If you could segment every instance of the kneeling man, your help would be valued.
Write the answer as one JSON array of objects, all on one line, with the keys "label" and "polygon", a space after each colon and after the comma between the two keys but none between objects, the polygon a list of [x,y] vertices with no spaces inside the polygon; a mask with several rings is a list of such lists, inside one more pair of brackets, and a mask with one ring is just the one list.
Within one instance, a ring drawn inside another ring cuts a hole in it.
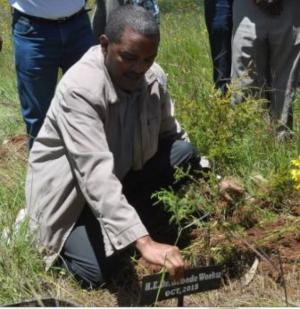
[{"label": "kneeling man", "polygon": [[100,37],[100,45],[92,47],[63,77],[59,84],[44,123],[34,143],[30,153],[28,172],[26,182],[26,204],[32,230],[42,248],[46,248],[45,261],[49,268],[59,256],[66,266],[85,286],[94,288],[102,284],[114,270],[113,258],[116,253],[130,245],[134,246],[149,263],[166,266],[168,272],[176,278],[181,277],[184,267],[184,261],[177,247],[155,241],[150,236],[145,221],[156,221],[155,212],[149,208],[152,193],[162,187],[170,185],[174,182],[174,170],[176,166],[190,165],[195,168],[200,167],[199,158],[194,148],[185,140],[185,136],[174,116],[173,105],[166,88],[166,76],[158,64],[154,63],[160,40],[159,28],[153,16],[141,7],[128,5],[118,8],[111,16],[107,24],[106,33]]}]

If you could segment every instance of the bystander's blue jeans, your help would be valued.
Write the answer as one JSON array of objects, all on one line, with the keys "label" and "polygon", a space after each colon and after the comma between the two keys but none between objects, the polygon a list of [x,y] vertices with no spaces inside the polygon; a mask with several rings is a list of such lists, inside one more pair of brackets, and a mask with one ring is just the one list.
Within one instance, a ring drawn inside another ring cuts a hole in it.
[{"label": "bystander's blue jeans", "polygon": [[77,61],[78,61],[93,43],[93,36],[90,21],[86,11],[65,21],[48,21],[35,19],[21,14],[15,10],[13,14],[12,28],[15,51],[15,61],[19,96],[21,104],[21,109],[29,138],[29,148],[31,148],[33,141],[37,134],[42,124],[54,93],[57,81],[59,68],[64,72]]},{"label": "bystander's blue jeans", "polygon": [[226,90],[226,84],[230,83],[231,63],[231,55],[232,21],[232,6],[233,0],[205,0],[205,18],[208,31],[210,44],[213,63],[213,75],[215,86],[225,92]]}]

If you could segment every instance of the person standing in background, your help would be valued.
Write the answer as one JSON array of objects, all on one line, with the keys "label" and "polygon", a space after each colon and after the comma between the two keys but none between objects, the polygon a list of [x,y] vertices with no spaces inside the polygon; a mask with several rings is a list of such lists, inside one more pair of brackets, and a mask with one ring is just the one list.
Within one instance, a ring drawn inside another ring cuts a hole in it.
[{"label": "person standing in background", "polygon": [[205,19],[208,32],[212,59],[213,63],[213,78],[216,88],[220,89],[225,93],[227,89],[226,85],[230,82],[231,62],[231,48],[232,26],[232,10],[233,0],[205,0]]},{"label": "person standing in background", "polygon": [[85,8],[85,0],[53,0],[49,1],[39,0],[9,0],[13,11],[12,22],[12,30],[15,53],[15,61],[19,96],[21,104],[21,110],[26,126],[27,132],[29,139],[29,150],[38,133],[50,104],[57,82],[59,68],[65,73],[93,44],[93,35],[89,18]]},{"label": "person standing in background", "polygon": [[266,99],[269,104],[270,117],[277,127],[277,138],[281,140],[292,136],[293,120],[293,103],[299,81],[300,67],[300,20],[299,16],[300,8],[300,0],[235,0],[233,7],[233,31],[232,60],[232,82],[235,82],[236,90],[232,99],[232,104],[235,105],[243,101],[245,96],[249,94]]},{"label": "person standing in background", "polygon": [[98,37],[104,33],[105,28],[108,17],[111,12],[112,11],[121,5],[130,4],[138,5],[143,7],[152,13],[158,24],[159,22],[159,9],[158,5],[157,0],[97,0],[95,10],[93,15],[92,22],[94,34],[98,44]]}]

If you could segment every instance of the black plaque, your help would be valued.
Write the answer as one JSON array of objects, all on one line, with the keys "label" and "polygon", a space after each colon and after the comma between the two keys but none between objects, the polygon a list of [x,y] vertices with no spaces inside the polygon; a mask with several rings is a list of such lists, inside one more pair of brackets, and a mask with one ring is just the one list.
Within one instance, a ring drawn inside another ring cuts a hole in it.
[{"label": "black plaque", "polygon": [[181,280],[177,281],[163,280],[162,274],[151,275],[144,277],[142,283],[141,296],[141,300],[140,305],[146,305],[153,304],[157,300],[161,300],[173,298],[179,298],[185,295],[189,295],[195,293],[216,289],[220,288],[221,282],[221,267],[217,266],[209,266],[211,267],[196,268],[190,269],[185,271],[185,275]]}]

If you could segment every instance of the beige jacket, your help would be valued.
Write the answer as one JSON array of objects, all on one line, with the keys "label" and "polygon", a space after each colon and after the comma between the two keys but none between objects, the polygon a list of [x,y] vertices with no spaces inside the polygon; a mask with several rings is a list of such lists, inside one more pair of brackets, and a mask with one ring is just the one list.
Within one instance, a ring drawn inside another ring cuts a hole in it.
[{"label": "beige jacket", "polygon": [[77,220],[85,204],[89,205],[99,222],[102,229],[107,257],[116,250],[120,250],[148,233],[135,210],[127,201],[122,192],[121,180],[131,168],[140,169],[156,153],[159,139],[171,135],[181,135],[181,129],[173,115],[173,105],[166,89],[166,76],[158,65],[154,64],[146,74],[144,86],[139,96],[138,105],[133,152],[135,163],[123,160],[122,152],[119,148],[130,137],[124,136],[119,119],[120,107],[122,103],[112,83],[104,64],[100,46],[94,46],[64,76],[59,84],[44,123],[30,153],[28,171],[26,182],[26,205],[32,228],[42,247],[47,249],[45,261],[48,267],[53,263]]}]

